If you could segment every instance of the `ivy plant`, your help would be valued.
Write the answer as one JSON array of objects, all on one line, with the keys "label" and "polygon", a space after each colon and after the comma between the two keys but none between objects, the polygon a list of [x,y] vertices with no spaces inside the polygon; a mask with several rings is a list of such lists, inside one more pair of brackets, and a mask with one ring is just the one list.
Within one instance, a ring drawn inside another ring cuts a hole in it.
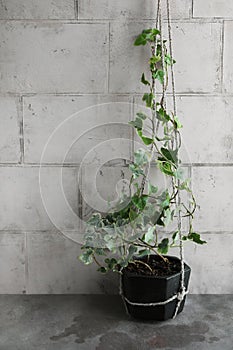
[{"label": "ivy plant", "polygon": [[[182,233],[183,241],[191,241],[200,245],[207,243],[201,239],[200,234],[194,231],[192,222],[197,205],[190,184],[190,179],[185,178],[179,155],[181,144],[180,130],[182,125],[177,115],[168,111],[165,101],[165,93],[168,87],[168,74],[169,68],[176,63],[168,52],[166,40],[163,40],[160,31],[155,28],[143,30],[135,41],[134,46],[149,46],[151,54],[149,61],[149,78],[143,73],[141,77],[141,83],[149,89],[143,96],[142,100],[145,104],[147,113],[138,112],[133,120],[129,123],[135,130],[142,143],[143,147],[137,150],[134,155],[134,161],[128,166],[131,173],[129,196],[123,195],[116,207],[107,214],[94,213],[88,221],[85,236],[85,240],[80,258],[83,263],[88,265],[96,261],[100,272],[115,271],[119,272],[130,264],[141,261],[140,258],[154,254],[158,255],[166,262],[166,255],[172,247],[176,247],[181,228],[178,224],[172,225],[173,229],[169,231],[170,224],[177,221],[177,217],[188,218],[189,226],[186,234]],[[162,174],[169,179],[169,186],[161,192],[150,179],[150,167],[157,167]],[[161,86],[163,91],[161,99],[157,100],[157,86]],[[189,204],[182,202],[182,192],[186,192],[189,199]]]}]

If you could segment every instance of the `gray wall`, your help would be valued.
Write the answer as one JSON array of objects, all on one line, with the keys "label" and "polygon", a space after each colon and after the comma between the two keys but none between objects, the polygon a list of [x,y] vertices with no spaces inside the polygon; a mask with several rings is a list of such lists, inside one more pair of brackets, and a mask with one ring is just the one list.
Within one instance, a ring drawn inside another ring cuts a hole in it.
[{"label": "gray wall", "polygon": [[[154,0],[34,0],[2,0],[0,4],[0,122],[0,293],[109,293],[117,291],[117,283],[113,276],[104,277],[96,273],[96,267],[85,268],[76,259],[80,249],[79,245],[58,232],[58,228],[65,231],[66,235],[77,227],[82,232],[81,224],[67,211],[58,188],[60,172],[62,168],[64,191],[72,212],[87,217],[89,208],[80,193],[87,193],[90,199],[95,197],[88,181],[92,172],[90,166],[82,169],[79,185],[77,179],[83,155],[101,142],[116,137],[132,138],[127,126],[111,125],[99,128],[100,123],[117,120],[126,123],[133,115],[132,103],[139,103],[143,90],[139,83],[142,67],[147,63],[148,51],[144,48],[134,48],[132,44],[135,37],[144,27],[153,25]],[[193,181],[193,185],[200,208],[194,227],[201,232],[209,244],[204,247],[188,245],[186,251],[186,260],[191,264],[193,272],[190,290],[194,293],[233,293],[232,225],[233,171],[233,67],[232,63],[233,41],[233,6],[229,0],[172,0],[172,6],[174,43],[179,114],[185,126],[183,133],[187,153],[186,168]],[[127,175],[124,162],[115,161],[97,173],[98,192],[106,198],[119,179],[124,179]],[[111,103],[81,113],[72,122],[65,125],[54,139],[42,162],[42,192],[46,194],[51,210],[45,209],[41,196],[39,182],[39,172],[42,152],[48,138],[57,126],[73,114],[88,107],[104,103]],[[68,153],[64,163],[61,153],[69,147],[76,130],[83,130],[92,129],[86,139],[82,138]],[[128,158],[132,157],[132,148],[127,142],[127,147],[111,147],[114,154]],[[112,102],[125,102],[118,105]]]}]

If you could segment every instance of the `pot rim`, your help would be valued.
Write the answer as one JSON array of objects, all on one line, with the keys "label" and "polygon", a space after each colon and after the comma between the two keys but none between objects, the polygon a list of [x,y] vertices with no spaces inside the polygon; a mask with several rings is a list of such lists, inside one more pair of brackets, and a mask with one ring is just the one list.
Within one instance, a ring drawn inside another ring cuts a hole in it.
[{"label": "pot rim", "polygon": [[[140,275],[134,272],[126,271],[124,267],[123,272],[124,274],[130,277],[144,278],[157,279],[167,279],[165,280],[171,279],[177,276],[181,275],[181,271],[168,276],[162,276],[144,275]],[[185,262],[185,272],[191,271],[191,267],[187,264]],[[168,255],[165,257],[180,261],[180,258],[173,256]],[[154,254],[153,254],[150,256],[158,256]],[[136,259],[136,256],[135,257]]]}]

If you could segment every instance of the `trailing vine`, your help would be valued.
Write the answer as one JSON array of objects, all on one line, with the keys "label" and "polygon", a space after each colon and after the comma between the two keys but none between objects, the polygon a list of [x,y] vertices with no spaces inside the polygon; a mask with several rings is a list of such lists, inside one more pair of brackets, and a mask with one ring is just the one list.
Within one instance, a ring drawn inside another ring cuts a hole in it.
[{"label": "trailing vine", "polygon": [[[138,112],[134,120],[129,123],[135,130],[142,143],[143,147],[136,151],[134,155],[134,160],[129,166],[132,175],[130,182],[130,196],[123,195],[116,208],[107,214],[97,213],[93,214],[87,224],[87,229],[85,235],[85,241],[80,258],[86,265],[95,261],[99,266],[99,271],[106,272],[110,270],[119,272],[130,264],[135,264],[138,259],[151,254],[157,254],[165,261],[170,248],[178,246],[177,241],[181,236],[183,241],[191,241],[198,244],[207,243],[201,239],[200,234],[193,230],[193,219],[197,205],[190,184],[190,179],[185,178],[179,154],[181,146],[181,137],[180,132],[182,125],[176,113],[176,108],[170,113],[166,105],[166,94],[169,82],[169,70],[176,63],[167,47],[167,41],[163,39],[161,30],[153,27],[142,31],[135,41],[134,46],[149,46],[151,54],[149,61],[150,78],[143,73],[141,77],[141,83],[148,88],[148,92],[144,93],[142,100],[147,108],[147,112]],[[171,180],[169,185],[163,192],[151,182],[150,167],[157,167],[164,176]],[[189,218],[189,228],[187,234],[183,233],[182,218]],[[186,192],[190,200],[188,204],[181,200],[181,192]],[[173,221],[177,223],[176,228],[169,232],[165,232]],[[158,98],[157,84],[162,87],[161,97]]]}]

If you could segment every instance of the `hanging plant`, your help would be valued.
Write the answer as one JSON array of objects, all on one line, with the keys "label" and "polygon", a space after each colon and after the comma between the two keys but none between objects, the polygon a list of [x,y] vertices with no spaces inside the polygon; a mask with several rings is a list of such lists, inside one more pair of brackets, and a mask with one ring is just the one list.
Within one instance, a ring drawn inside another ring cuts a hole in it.
[{"label": "hanging plant", "polygon": [[[201,239],[200,234],[194,231],[192,222],[196,208],[196,202],[190,184],[190,179],[185,178],[180,158],[181,138],[180,132],[182,125],[177,115],[175,90],[174,69],[175,61],[173,57],[171,35],[169,4],[167,0],[168,30],[168,40],[164,40],[163,33],[161,10],[161,4],[158,0],[156,28],[145,29],[135,40],[134,46],[149,46],[151,53],[149,60],[149,66],[150,76],[148,77],[143,73],[141,77],[141,83],[148,88],[142,99],[147,108],[147,113],[139,112],[133,121],[129,123],[135,130],[143,145],[134,155],[134,161],[128,166],[132,174],[130,182],[130,196],[123,196],[114,210],[104,215],[100,213],[95,213],[88,222],[82,254],[79,258],[87,265],[95,261],[99,266],[99,271],[104,273],[111,271],[120,273],[121,291],[128,312],[135,317],[163,320],[176,316],[182,310],[187,291],[190,269],[184,262],[183,249],[183,241],[191,241],[198,244],[207,243]],[[170,179],[168,187],[161,192],[151,179],[150,171],[155,165],[166,178]],[[169,80],[169,72],[171,72],[171,79],[173,102],[173,107],[171,111],[167,109],[166,96]],[[172,257],[167,255],[172,247],[179,247],[180,253],[180,259]],[[182,222],[183,217],[189,220],[189,231],[185,234]],[[189,199],[189,204],[182,201],[182,192],[186,192]],[[162,93],[158,100],[157,86],[161,86]],[[171,221],[175,227],[167,234]]]}]

